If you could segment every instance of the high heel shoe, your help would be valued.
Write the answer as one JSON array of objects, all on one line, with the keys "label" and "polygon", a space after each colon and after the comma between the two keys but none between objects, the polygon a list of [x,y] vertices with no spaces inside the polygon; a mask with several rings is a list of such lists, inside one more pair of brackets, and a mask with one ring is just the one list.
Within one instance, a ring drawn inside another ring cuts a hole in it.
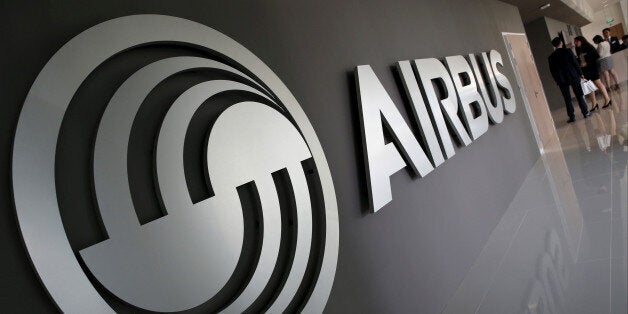
[{"label": "high heel shoe", "polygon": [[593,108],[588,111],[592,112],[598,109],[599,108],[599,104],[596,104]]},{"label": "high heel shoe", "polygon": [[607,104],[602,107],[604,109],[610,107],[612,105],[612,101],[609,101]]}]

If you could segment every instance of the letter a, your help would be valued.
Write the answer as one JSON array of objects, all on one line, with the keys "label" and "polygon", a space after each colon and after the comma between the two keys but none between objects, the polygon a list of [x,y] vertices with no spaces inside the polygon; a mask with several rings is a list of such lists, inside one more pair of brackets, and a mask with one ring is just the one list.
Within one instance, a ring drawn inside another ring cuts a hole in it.
[{"label": "letter a", "polygon": [[[426,175],[433,170],[431,163],[409,127],[386,91],[369,65],[365,65],[356,67],[356,79],[362,136],[370,204],[369,205],[372,212],[376,212],[392,200],[392,194],[390,182],[390,176],[406,166],[403,156],[408,162],[413,171],[422,177]],[[384,136],[384,126],[391,133],[393,143],[386,144]]]}]

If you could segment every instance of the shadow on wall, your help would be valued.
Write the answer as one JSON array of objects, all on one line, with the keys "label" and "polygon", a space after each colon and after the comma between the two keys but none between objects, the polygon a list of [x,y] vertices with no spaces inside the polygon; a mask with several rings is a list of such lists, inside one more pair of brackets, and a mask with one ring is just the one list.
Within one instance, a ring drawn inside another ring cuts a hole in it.
[{"label": "shadow on wall", "polygon": [[358,97],[356,85],[356,80],[354,71],[353,70],[346,73],[348,91],[350,96],[348,100],[349,106],[351,109],[351,120],[352,128],[357,138],[353,143],[356,159],[356,166],[358,178],[360,206],[360,211],[363,216],[368,215],[370,212],[368,207],[367,182],[366,174],[363,170],[365,166],[364,154],[363,145],[360,139],[361,130],[359,117],[360,115],[358,103],[357,101]]}]

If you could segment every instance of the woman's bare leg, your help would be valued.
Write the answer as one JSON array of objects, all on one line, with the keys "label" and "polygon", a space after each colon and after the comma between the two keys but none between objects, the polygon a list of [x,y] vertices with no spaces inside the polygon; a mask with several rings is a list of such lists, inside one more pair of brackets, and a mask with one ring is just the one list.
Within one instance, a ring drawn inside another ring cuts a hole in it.
[{"label": "woman's bare leg", "polygon": [[[610,69],[610,70],[606,72],[610,72],[610,76],[611,76],[615,83],[615,86],[616,84],[618,88],[619,86],[618,81],[618,77],[616,71],[614,69]],[[609,84],[611,83],[609,79]]]},{"label": "woman's bare leg", "polygon": [[605,100],[605,105],[609,103],[611,101],[606,90],[606,88],[599,78],[598,79],[594,81],[594,83],[602,94]]},{"label": "woman's bare leg", "polygon": [[589,110],[590,111],[594,109],[597,104],[597,101],[595,95],[595,90],[587,95],[589,99],[591,102],[591,106]]},{"label": "woman's bare leg", "polygon": [[610,89],[611,85],[610,76],[609,71],[604,71],[603,74],[604,81],[603,82],[605,85],[606,86]]}]

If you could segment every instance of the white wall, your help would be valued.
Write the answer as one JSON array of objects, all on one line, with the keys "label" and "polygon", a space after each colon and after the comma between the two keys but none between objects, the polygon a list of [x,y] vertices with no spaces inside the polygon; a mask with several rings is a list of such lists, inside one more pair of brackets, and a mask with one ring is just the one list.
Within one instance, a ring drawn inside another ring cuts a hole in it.
[{"label": "white wall", "polygon": [[549,34],[550,39],[558,36],[558,33],[562,31],[566,46],[570,48],[573,44],[573,38],[580,35],[579,28],[573,25],[568,25],[568,24],[551,18],[545,17],[545,21],[547,26],[547,30]]},{"label": "white wall", "polygon": [[[593,36],[598,35],[602,35],[602,29],[611,26],[622,23],[624,27],[624,33],[627,33],[626,24],[626,17],[625,19],[626,11],[622,9],[622,3],[625,9],[626,5],[626,0],[622,0],[621,2],[615,3],[607,6],[594,14],[594,20],[592,23],[585,26],[581,28],[583,35],[587,40],[592,41]],[[606,24],[606,20],[610,18],[614,18],[616,20],[611,24]]]},{"label": "white wall", "polygon": [[625,69],[628,69],[628,49],[618,52],[614,53],[612,56],[614,63],[615,69],[618,76],[618,82],[623,82],[628,80],[628,71]]},{"label": "white wall", "polygon": [[[620,3],[620,10],[622,11],[623,15],[624,21],[628,21],[628,0],[622,0],[618,3]],[[628,30],[628,25],[625,25],[624,23],[624,30]]]}]

